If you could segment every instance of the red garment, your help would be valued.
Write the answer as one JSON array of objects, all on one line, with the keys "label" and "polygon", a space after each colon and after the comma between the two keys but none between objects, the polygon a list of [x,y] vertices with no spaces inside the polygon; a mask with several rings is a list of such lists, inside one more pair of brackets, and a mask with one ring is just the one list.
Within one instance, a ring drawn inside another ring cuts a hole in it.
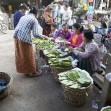
[{"label": "red garment", "polygon": [[[74,47],[72,48],[79,47],[79,45],[83,42],[82,37],[82,33],[78,34],[80,35],[73,34],[72,37],[67,41],[71,43],[70,46]],[[76,37],[75,40],[74,42],[74,37]],[[78,36],[78,37],[77,38],[77,36]]]}]

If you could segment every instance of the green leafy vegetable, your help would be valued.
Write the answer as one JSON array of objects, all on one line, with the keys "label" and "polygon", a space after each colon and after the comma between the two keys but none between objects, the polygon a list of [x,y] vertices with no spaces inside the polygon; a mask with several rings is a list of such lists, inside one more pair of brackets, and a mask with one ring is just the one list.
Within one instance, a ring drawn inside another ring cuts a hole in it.
[{"label": "green leafy vegetable", "polygon": [[109,108],[106,108],[102,111],[111,111],[111,107],[107,107]]},{"label": "green leafy vegetable", "polygon": [[82,88],[88,87],[92,82],[91,78],[86,71],[84,71],[80,69],[76,70],[78,69],[72,69],[72,70],[58,74],[59,75],[59,79],[61,83],[71,88],[79,89]]}]

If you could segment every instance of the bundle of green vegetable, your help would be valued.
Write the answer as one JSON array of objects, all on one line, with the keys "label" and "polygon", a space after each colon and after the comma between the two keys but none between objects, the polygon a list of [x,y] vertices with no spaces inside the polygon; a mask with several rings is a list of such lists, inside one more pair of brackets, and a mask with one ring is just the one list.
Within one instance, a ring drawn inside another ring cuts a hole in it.
[{"label": "bundle of green vegetable", "polygon": [[42,40],[35,38],[33,39],[33,43],[35,43],[38,49],[43,50],[48,50],[52,49],[55,45],[53,42],[46,40],[42,39],[44,40]]},{"label": "bundle of green vegetable", "polygon": [[60,57],[58,56],[62,53],[60,52],[55,49],[56,50],[45,50],[43,51],[45,55],[49,58],[55,58]]},{"label": "bundle of green vegetable", "polygon": [[49,58],[57,58],[61,56],[63,56],[67,54],[66,52],[62,52],[58,49],[54,49],[50,50],[45,50],[43,51],[45,55]]},{"label": "bundle of green vegetable", "polygon": [[72,67],[72,63],[70,58],[64,58],[60,59],[56,58],[53,58],[49,60],[49,64],[53,67],[67,68],[68,68]]},{"label": "bundle of green vegetable", "polygon": [[71,87],[69,88],[80,89],[85,88],[92,84],[93,82],[92,78],[91,78],[87,72],[78,68],[76,68],[69,71],[65,72],[59,74],[59,77],[60,83],[64,84],[66,86]]},{"label": "bundle of green vegetable", "polygon": [[111,111],[111,106],[106,106],[108,107],[104,107],[101,111]]}]

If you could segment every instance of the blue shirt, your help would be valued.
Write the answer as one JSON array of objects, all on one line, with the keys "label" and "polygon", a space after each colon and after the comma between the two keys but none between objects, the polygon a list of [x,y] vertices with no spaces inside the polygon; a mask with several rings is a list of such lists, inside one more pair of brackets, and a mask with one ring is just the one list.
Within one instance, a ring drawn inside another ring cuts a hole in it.
[{"label": "blue shirt", "polygon": [[15,13],[14,18],[14,29],[16,27],[21,17],[25,15],[26,14],[22,13],[23,12],[19,10],[19,11]]},{"label": "blue shirt", "polygon": [[88,8],[88,12],[87,13],[92,15],[94,11],[94,7],[93,6],[89,6]]},{"label": "blue shirt", "polygon": [[14,38],[21,40],[22,42],[26,42],[27,43],[32,44],[31,34],[31,30],[34,37],[43,38],[44,36],[39,34],[38,31],[38,22],[34,15],[32,14],[28,14],[30,15],[26,15],[22,17],[21,18],[18,24],[15,29]]}]

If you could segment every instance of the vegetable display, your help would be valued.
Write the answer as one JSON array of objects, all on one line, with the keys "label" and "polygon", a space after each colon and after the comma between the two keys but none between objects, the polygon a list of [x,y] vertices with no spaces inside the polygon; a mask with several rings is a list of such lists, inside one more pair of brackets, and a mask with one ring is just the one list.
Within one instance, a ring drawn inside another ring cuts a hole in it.
[{"label": "vegetable display", "polygon": [[64,56],[68,53],[66,52],[61,52],[60,49],[55,49],[53,46],[52,50],[45,50],[43,51],[45,55],[49,58],[58,58],[62,56]]},{"label": "vegetable display", "polygon": [[48,50],[52,49],[55,45],[53,42],[46,40],[42,40],[35,38],[33,39],[33,43],[35,43],[38,49],[43,50]]},{"label": "vegetable display", "polygon": [[92,84],[93,82],[92,78],[91,78],[87,72],[78,68],[76,68],[69,71],[65,72],[59,74],[59,78],[60,82],[66,86],[71,87],[69,88],[79,89],[86,88]]},{"label": "vegetable display", "polygon": [[64,68],[68,68],[72,67],[72,63],[70,58],[63,58],[61,59],[57,58],[53,58],[49,60],[49,64],[53,67],[59,67]]}]

